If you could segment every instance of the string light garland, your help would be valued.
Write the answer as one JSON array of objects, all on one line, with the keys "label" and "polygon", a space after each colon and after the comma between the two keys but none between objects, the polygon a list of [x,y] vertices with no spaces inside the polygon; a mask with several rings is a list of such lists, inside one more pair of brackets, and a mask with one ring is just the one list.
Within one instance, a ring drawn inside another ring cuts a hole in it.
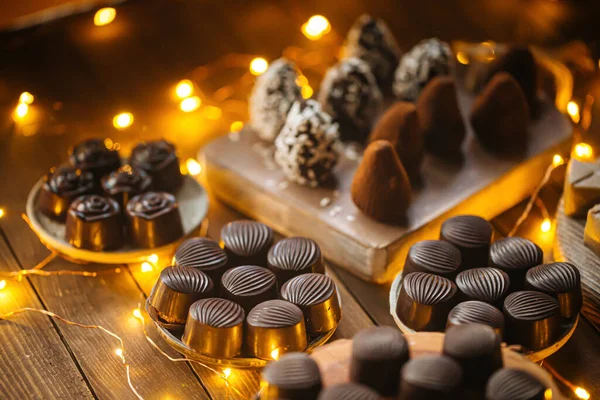
[{"label": "string light garland", "polygon": [[128,112],[121,112],[113,117],[113,126],[118,129],[121,130],[125,129],[129,127],[133,124],[134,120],[134,117],[132,113]]},{"label": "string light garland", "polygon": [[107,25],[114,21],[116,17],[116,10],[111,7],[100,8],[95,14],[94,17],[94,24],[99,27]]},{"label": "string light garland", "polygon": [[591,398],[590,393],[585,389],[572,383],[565,378],[561,375],[552,367],[546,363],[542,362],[541,365],[544,368],[556,379],[569,388],[578,399],[587,400]]}]

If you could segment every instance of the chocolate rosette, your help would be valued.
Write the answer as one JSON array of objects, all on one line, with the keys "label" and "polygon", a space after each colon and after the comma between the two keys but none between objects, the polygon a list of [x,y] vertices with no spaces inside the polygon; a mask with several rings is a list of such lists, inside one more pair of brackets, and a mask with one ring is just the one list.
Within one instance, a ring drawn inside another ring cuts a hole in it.
[{"label": "chocolate rosette", "polygon": [[70,244],[77,248],[99,251],[110,250],[123,246],[123,229],[122,218],[119,206],[117,202],[109,198],[96,195],[84,195],[74,200],[71,204],[67,213],[66,226],[66,238]]},{"label": "chocolate rosette", "polygon": [[104,141],[100,139],[88,139],[70,148],[68,152],[69,156],[69,160],[72,165],[83,170],[91,172],[97,181],[110,172],[117,169],[121,166],[121,160],[118,151],[106,145]]},{"label": "chocolate rosette", "polygon": [[176,154],[174,145],[164,140],[143,142],[134,147],[131,154],[130,163],[133,167],[139,168],[145,171],[152,179],[154,189],[162,191],[172,192],[179,188],[183,181],[183,177],[180,171],[178,158]]},{"label": "chocolate rosette", "polygon": [[145,192],[149,190],[151,186],[151,178],[142,170],[138,168],[133,168],[128,165],[126,165],[104,177],[101,182],[104,192],[118,202],[123,210],[124,210],[127,204],[132,197]]},{"label": "chocolate rosette", "polygon": [[127,205],[126,212],[128,219],[130,234],[135,245],[142,248],[154,248],[175,241],[184,235],[182,223],[177,202],[174,196],[168,193],[162,192],[148,192],[132,198]]},{"label": "chocolate rosette", "polygon": [[39,193],[37,203],[40,211],[49,217],[61,221],[65,219],[69,206],[74,199],[85,194],[93,194],[96,190],[96,184],[92,173],[70,166],[62,166],[58,168],[52,168],[49,173],[44,176],[42,186]]}]

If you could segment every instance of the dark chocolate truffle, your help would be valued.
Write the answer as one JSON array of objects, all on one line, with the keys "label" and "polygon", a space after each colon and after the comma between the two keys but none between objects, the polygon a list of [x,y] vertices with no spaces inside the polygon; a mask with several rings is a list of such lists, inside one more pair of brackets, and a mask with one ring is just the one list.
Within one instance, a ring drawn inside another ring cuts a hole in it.
[{"label": "dark chocolate truffle", "polygon": [[228,268],[228,260],[227,255],[224,250],[220,248],[218,243],[208,238],[200,237],[187,239],[178,247],[174,257],[173,263],[176,265],[198,269],[207,274],[213,281],[216,287],[220,287],[221,278],[223,274]]},{"label": "dark chocolate truffle", "polygon": [[404,266],[403,273],[405,275],[414,272],[425,272],[445,277],[449,279],[455,279],[461,263],[461,258],[460,251],[453,245],[447,241],[433,240],[424,240],[416,243],[410,247]]},{"label": "dark chocolate truffle", "polygon": [[102,139],[89,139],[75,145],[68,150],[70,163],[77,168],[91,172],[97,181],[110,172],[119,168],[121,164],[121,160],[118,151],[113,148],[112,144],[108,147]]},{"label": "dark chocolate truffle", "polygon": [[105,193],[119,203],[120,207],[124,211],[127,204],[132,197],[150,190],[151,186],[151,179],[143,170],[126,165],[103,177],[101,183]]},{"label": "dark chocolate truffle", "polygon": [[450,311],[456,305],[457,299],[457,289],[455,284],[447,278],[422,272],[416,272],[404,276],[396,310],[398,316],[407,327],[416,331],[443,331]]},{"label": "dark chocolate truffle", "polygon": [[350,380],[370,387],[375,390],[382,396],[388,397],[395,396],[398,392],[400,372],[401,368],[409,359],[409,346],[401,332],[394,328],[388,327],[375,327],[362,330],[356,334],[353,340],[352,355],[350,367]]},{"label": "dark chocolate truffle", "polygon": [[440,398],[447,399],[458,399],[458,395],[462,379],[462,371],[460,365],[451,358],[444,356],[436,356],[429,355],[410,360],[402,369],[401,376],[401,381],[398,400],[427,400]]},{"label": "dark chocolate truffle", "polygon": [[503,310],[505,315],[506,327],[506,334],[507,342],[511,344],[520,344],[529,349],[535,351],[548,347],[555,342],[560,334],[560,326],[561,320],[559,303],[553,298],[541,292],[527,291],[513,292],[506,298]]},{"label": "dark chocolate truffle", "polygon": [[487,384],[486,389],[486,400],[545,400],[544,394],[546,390],[543,384],[525,371],[521,370],[505,368],[498,371],[492,375]]},{"label": "dark chocolate truffle", "polygon": [[572,263],[561,262],[537,266],[527,271],[525,286],[528,289],[543,292],[557,299],[559,303],[561,315],[565,318],[571,318],[576,316],[579,312],[582,306],[582,298],[581,279],[579,271]]},{"label": "dark chocolate truffle", "polygon": [[351,196],[354,203],[364,214],[380,222],[391,224],[406,224],[406,214],[411,201],[411,186],[405,171],[393,147],[389,142],[381,140],[370,143],[364,153],[363,158],[356,171],[351,185]]},{"label": "dark chocolate truffle", "polygon": [[247,220],[237,220],[229,223],[222,228],[220,233],[228,259],[230,267],[245,265],[250,265],[267,266],[267,255],[270,248],[273,243],[273,231],[267,226],[258,222]]},{"label": "dark chocolate truffle", "polygon": [[502,338],[504,334],[504,316],[500,310],[490,304],[479,301],[465,301],[455,306],[450,312],[448,316],[447,329],[453,326],[476,323],[488,325],[494,329],[498,335]]},{"label": "dark chocolate truffle", "polygon": [[316,400],[322,387],[321,378],[317,363],[307,354],[299,353],[291,353],[283,356],[278,360],[267,365],[261,373],[261,387],[263,388],[260,395],[260,400],[277,400],[281,399],[292,400]]},{"label": "dark chocolate truffle", "polygon": [[467,300],[479,300],[490,304],[501,309],[505,298],[509,291],[510,283],[509,277],[504,271],[494,268],[474,268],[462,272],[458,274],[455,281],[457,286],[460,291],[463,298]]},{"label": "dark chocolate truffle", "polygon": [[143,169],[152,179],[153,189],[157,191],[175,192],[183,182],[183,176],[180,171],[179,162],[174,145],[164,140],[157,140],[159,141],[143,142],[135,146],[132,151],[131,156],[130,163],[133,167]]},{"label": "dark chocolate truffle", "polygon": [[257,305],[265,301],[277,298],[276,276],[266,268],[250,265],[236,267],[227,271],[223,276],[221,282],[221,297],[231,300],[242,306],[242,307],[247,314]]},{"label": "dark chocolate truffle", "polygon": [[422,133],[424,135],[425,149],[429,152],[443,159],[453,161],[462,159],[461,149],[466,133],[465,127],[458,103],[455,83],[453,77],[437,77],[430,81],[422,92],[416,104],[417,112]]},{"label": "dark chocolate truffle", "polygon": [[461,269],[479,268],[487,266],[488,262],[488,256],[493,229],[490,223],[481,217],[470,215],[462,215],[450,218],[443,223],[440,233],[440,239],[448,241],[457,247],[461,253]]},{"label": "dark chocolate truffle", "polygon": [[123,218],[118,203],[110,198],[96,195],[84,195],[74,200],[68,209],[66,223],[66,238],[72,246],[77,248],[95,251],[99,251],[112,250],[123,246],[124,242],[123,233]]},{"label": "dark chocolate truffle", "polygon": [[349,383],[338,384],[324,388],[319,395],[318,400],[379,400],[380,398],[379,394],[375,391],[364,385],[351,382]]},{"label": "dark chocolate truffle", "polygon": [[173,195],[163,192],[149,192],[133,197],[127,204],[126,211],[129,222],[129,231],[136,246],[143,248],[153,248],[161,246],[181,238],[184,234],[183,228],[177,201]]},{"label": "dark chocolate truffle", "polygon": [[522,155],[526,151],[528,140],[529,110],[525,96],[515,80],[508,73],[499,73],[493,78],[476,99],[471,110],[471,124],[480,143],[489,151],[514,156]]},{"label": "dark chocolate truffle", "polygon": [[491,266],[498,268],[507,273],[510,279],[510,292],[523,289],[527,270],[543,263],[543,252],[539,246],[527,239],[519,237],[509,237],[497,241],[492,244],[490,248],[490,262]]},{"label": "dark chocolate truffle", "polygon": [[275,273],[280,287],[290,279],[301,274],[312,273],[324,273],[324,265],[322,255],[319,246],[313,240],[303,237],[293,237],[281,240],[270,249],[268,253],[268,267]]},{"label": "dark chocolate truffle", "polygon": [[49,217],[60,221],[64,221],[66,217],[69,206],[74,199],[82,195],[95,193],[97,189],[93,174],[90,172],[81,170],[71,166],[62,166],[57,168],[52,168],[49,173],[44,176],[42,185],[38,194],[37,203],[40,211]]},{"label": "dark chocolate truffle", "polygon": [[600,163],[597,159],[593,162],[583,162],[572,158],[568,164],[564,186],[564,211],[567,216],[576,217],[583,217],[596,203],[600,202]]}]

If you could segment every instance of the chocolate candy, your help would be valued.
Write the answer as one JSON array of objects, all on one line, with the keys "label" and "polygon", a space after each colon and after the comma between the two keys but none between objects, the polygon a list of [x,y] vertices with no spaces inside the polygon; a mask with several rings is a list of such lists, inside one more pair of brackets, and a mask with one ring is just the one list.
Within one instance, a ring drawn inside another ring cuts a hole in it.
[{"label": "chocolate candy", "polygon": [[260,400],[278,400],[282,399],[291,400],[316,400],[322,387],[321,378],[317,363],[307,354],[299,353],[292,353],[284,355],[278,360],[267,365],[261,373],[261,385]]},{"label": "chocolate candy", "polygon": [[242,349],[243,335],[243,327],[245,316],[243,309],[237,304],[229,300],[217,298],[206,298],[195,302],[190,306],[182,341],[191,349],[213,358],[231,358],[240,354]]},{"label": "chocolate candy", "polygon": [[400,386],[398,400],[425,400],[441,398],[446,399],[458,399],[459,392],[462,378],[462,371],[460,365],[451,358],[444,356],[437,356],[428,355],[410,360],[402,369]]},{"label": "chocolate candy", "polygon": [[245,265],[250,265],[267,266],[267,254],[273,242],[273,231],[267,226],[258,222],[247,220],[239,220],[228,223],[221,230],[221,237],[230,267]]},{"label": "chocolate candy", "polygon": [[470,215],[462,215],[450,218],[443,223],[440,234],[440,239],[448,241],[457,247],[461,253],[461,269],[479,268],[487,266],[489,249],[492,236],[492,227],[490,223],[481,217]]},{"label": "chocolate candy", "polygon": [[305,350],[307,346],[306,328],[302,311],[295,305],[289,302],[282,300],[269,300],[258,305],[251,310],[247,317],[247,339],[246,344],[251,355],[255,357],[268,360],[277,359],[278,356],[285,353]]},{"label": "chocolate candy", "polygon": [[164,140],[143,142],[134,147],[131,154],[130,163],[133,167],[143,169],[152,179],[153,189],[157,191],[163,191],[172,192],[178,189],[183,182],[183,177],[180,171],[179,162],[174,145]]},{"label": "chocolate candy", "polygon": [[96,195],[84,195],[74,200],[71,204],[68,210],[66,222],[66,238],[73,247],[95,251],[102,251],[116,249],[124,245],[123,230],[123,224],[121,212],[117,202],[109,198]]},{"label": "chocolate candy", "polygon": [[307,331],[311,334],[316,335],[327,332],[337,327],[342,317],[335,284],[332,279],[325,275],[316,273],[310,273],[295,277],[284,284],[281,289],[281,297],[286,300],[300,307],[304,315],[306,324]]},{"label": "chocolate candy", "polygon": [[539,246],[527,239],[519,237],[509,237],[497,241],[493,243],[490,249],[490,265],[506,272],[510,279],[510,292],[523,289],[527,270],[542,263],[543,261],[543,252]]},{"label": "chocolate candy", "polygon": [[210,277],[213,281],[216,287],[220,287],[222,274],[228,269],[228,259],[224,250],[220,248],[218,243],[208,238],[198,237],[194,237],[186,240],[178,247],[172,262],[176,265],[199,269]]},{"label": "chocolate candy", "polygon": [[575,317],[579,312],[582,306],[582,294],[580,273],[576,267],[572,264],[564,262],[547,264],[532,268],[527,272],[525,286],[528,289],[543,292],[557,299],[560,306],[560,313],[562,317],[567,318]]},{"label": "chocolate candy", "polygon": [[521,370],[505,368],[498,371],[492,375],[486,386],[486,400],[543,400],[547,397],[544,396],[546,389],[542,383],[525,371]]},{"label": "chocolate candy", "polygon": [[321,391],[317,400],[379,400],[380,398],[379,394],[375,391],[366,386],[352,382],[350,383],[343,383],[330,386]]},{"label": "chocolate candy", "polygon": [[161,246],[181,238],[184,234],[182,223],[177,202],[173,195],[163,192],[148,192],[132,198],[127,205],[126,210],[129,226],[129,231],[136,246],[143,248],[153,248]]},{"label": "chocolate candy", "polygon": [[589,248],[598,256],[600,256],[600,205],[596,205],[588,211],[584,232],[584,241],[585,245]]},{"label": "chocolate candy", "polygon": [[504,334],[504,316],[500,310],[490,304],[479,301],[465,301],[455,306],[449,313],[446,327],[447,331],[450,327],[474,323],[487,325],[493,328],[498,335],[502,338]]},{"label": "chocolate candy", "polygon": [[105,193],[119,203],[120,207],[124,211],[127,204],[132,197],[145,192],[149,190],[151,186],[151,179],[143,170],[135,168],[135,169],[128,165],[126,165],[103,177],[101,183]]},{"label": "chocolate candy", "polygon": [[350,381],[368,386],[375,390],[382,396],[395,396],[398,392],[398,386],[401,368],[409,359],[409,346],[403,335],[397,329],[389,327],[375,327],[362,330],[356,334],[353,340],[352,355],[350,367]]},{"label": "chocolate candy", "polygon": [[445,277],[451,280],[455,278],[461,263],[461,255],[459,250],[453,245],[447,241],[431,240],[425,240],[412,245],[409,251],[404,265],[403,274],[406,275],[413,272],[425,272]]},{"label": "chocolate candy", "polygon": [[224,274],[221,280],[221,297],[231,300],[242,306],[242,307],[247,314],[257,305],[265,301],[277,298],[277,289],[275,276],[272,272],[265,268],[257,266],[240,266],[229,270]]},{"label": "chocolate candy", "polygon": [[74,199],[82,195],[95,193],[97,189],[93,174],[71,166],[62,166],[57,168],[52,168],[49,173],[44,176],[42,185],[38,194],[37,203],[40,211],[49,217],[59,221],[64,221],[66,217],[69,206]]},{"label": "chocolate candy", "polygon": [[416,272],[404,276],[396,310],[397,315],[406,326],[416,331],[443,331],[450,311],[455,305],[457,301],[457,286],[451,281],[443,277],[421,272]]},{"label": "chocolate candy", "polygon": [[169,323],[183,324],[186,320],[190,306],[195,302],[200,299],[211,297],[214,289],[212,280],[204,273],[196,269],[177,266],[173,266],[163,269],[150,297],[150,303],[160,317]]},{"label": "chocolate candy", "polygon": [[97,181],[110,172],[117,169],[121,166],[121,160],[118,151],[113,148],[112,144],[108,147],[102,139],[88,139],[72,147],[68,151],[70,163],[77,168],[91,172]]},{"label": "chocolate candy", "polygon": [[268,253],[268,267],[276,276],[280,287],[290,279],[299,275],[312,272],[317,273],[324,273],[324,264],[320,249],[316,242],[310,239],[302,237],[294,237],[281,240],[270,249]]},{"label": "chocolate candy", "polygon": [[462,272],[457,275],[455,282],[461,293],[461,297],[467,300],[479,300],[490,304],[498,308],[502,307],[505,298],[509,291],[510,284],[510,280],[507,274],[502,270],[495,268],[474,268]]},{"label": "chocolate candy", "polygon": [[591,162],[585,162],[572,158],[568,164],[564,186],[564,211],[567,216],[576,217],[584,217],[590,208],[600,201],[600,163],[598,159]]},{"label": "chocolate candy", "polygon": [[540,292],[528,291],[519,291],[511,294],[506,298],[503,309],[505,315],[506,327],[506,338],[508,343],[513,344],[520,344],[531,350],[536,351],[548,347],[556,342],[560,334],[560,326],[561,320],[559,304],[557,300],[546,294]]},{"label": "chocolate candy", "polygon": [[446,331],[443,349],[443,354],[453,359],[461,365],[463,373],[463,387],[476,390],[476,391],[483,390],[489,377],[496,371],[502,368],[503,364],[501,350],[501,339],[494,330],[494,329],[486,325],[478,324],[467,324],[452,327]]}]

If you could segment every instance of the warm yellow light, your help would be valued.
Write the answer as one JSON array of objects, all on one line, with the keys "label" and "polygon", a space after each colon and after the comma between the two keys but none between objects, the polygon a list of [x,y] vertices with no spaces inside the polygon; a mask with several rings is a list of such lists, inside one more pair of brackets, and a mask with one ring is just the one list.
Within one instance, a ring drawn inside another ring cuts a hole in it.
[{"label": "warm yellow light", "polygon": [[147,262],[143,262],[141,266],[141,271],[145,273],[147,272],[151,272],[153,270],[153,266],[149,263]]},{"label": "warm yellow light", "polygon": [[157,254],[151,254],[148,258],[149,261],[153,264],[157,264],[159,260],[159,258]]},{"label": "warm yellow light", "polygon": [[567,105],[567,111],[573,121],[573,122],[578,123],[580,119],[580,115],[579,106],[575,101],[569,101]]},{"label": "warm yellow light", "polygon": [[206,106],[203,112],[204,117],[211,120],[216,120],[220,119],[222,115],[222,111],[219,107],[213,106]]},{"label": "warm yellow light", "polygon": [[183,99],[180,104],[180,108],[182,111],[187,113],[195,111],[201,106],[201,99],[197,96],[194,96]]},{"label": "warm yellow light", "polygon": [[457,52],[456,57],[459,63],[464,65],[468,65],[470,62],[469,56],[464,52]]},{"label": "warm yellow light", "polygon": [[308,99],[312,96],[313,92],[313,90],[311,86],[307,85],[301,87],[301,94],[304,99]]},{"label": "warm yellow light", "polygon": [[0,217],[1,219],[4,215],[4,210],[0,208]]},{"label": "warm yellow light", "polygon": [[186,160],[186,164],[187,170],[189,175],[195,176],[199,174],[200,174],[202,169],[200,164],[194,159],[190,158]]},{"label": "warm yellow light", "polygon": [[223,370],[223,374],[226,380],[227,379],[228,379],[231,374],[231,368],[227,368]]},{"label": "warm yellow light", "polygon": [[302,26],[302,33],[308,38],[312,40],[317,40],[329,32],[331,28],[329,21],[324,16],[320,15],[314,15],[304,24]]},{"label": "warm yellow light", "polygon": [[267,69],[268,67],[268,62],[264,58],[258,57],[253,59],[250,63],[249,68],[250,72],[254,75],[260,75],[264,73]]},{"label": "warm yellow light", "polygon": [[0,280],[0,290],[4,289],[6,286],[7,285],[5,280]]},{"label": "warm yellow light", "polygon": [[544,395],[544,400],[552,400],[553,398],[553,396],[552,389],[549,388],[545,390]]},{"label": "warm yellow light", "polygon": [[581,399],[586,400],[591,398],[591,396],[588,391],[583,388],[579,387],[578,387],[576,388],[575,388],[574,392],[577,397]]},{"label": "warm yellow light", "polygon": [[279,349],[277,348],[273,350],[272,349],[271,356],[273,360],[278,360],[279,356]]},{"label": "warm yellow light", "polygon": [[19,118],[23,118],[27,115],[29,111],[29,107],[28,104],[24,103],[19,103],[16,108],[15,111],[16,116]]},{"label": "warm yellow light", "polygon": [[296,79],[296,84],[301,87],[309,84],[308,79],[303,75],[299,75]]},{"label": "warm yellow light", "polygon": [[112,139],[111,138],[107,138],[104,140],[104,144],[107,149],[112,149],[114,143]]},{"label": "warm yellow light", "polygon": [[123,112],[114,116],[113,121],[113,126],[118,129],[123,129],[127,128],[133,124],[134,120],[133,114],[129,112]]},{"label": "warm yellow light", "polygon": [[194,89],[193,84],[190,80],[182,80],[177,84],[176,89],[176,94],[179,98],[183,99],[188,97],[192,94]]},{"label": "warm yellow light", "polygon": [[562,156],[558,154],[555,154],[553,157],[553,162],[552,162],[554,167],[560,166],[560,165],[564,164],[564,160]]},{"label": "warm yellow light", "polygon": [[116,16],[116,11],[114,8],[110,7],[106,7],[101,9],[97,11],[94,17],[94,24],[97,26],[102,26],[110,24],[115,18]]},{"label": "warm yellow light", "polygon": [[133,316],[136,318],[140,319],[142,318],[142,314],[140,309],[138,308],[137,308],[133,310]]},{"label": "warm yellow light", "polygon": [[552,227],[552,223],[550,219],[549,218],[545,218],[541,224],[540,228],[543,233],[546,233],[550,231]]},{"label": "warm yellow light", "polygon": [[19,102],[22,103],[28,104],[32,104],[34,100],[34,96],[30,93],[28,92],[24,92],[20,95],[19,100]]},{"label": "warm yellow light", "polygon": [[593,151],[592,147],[588,144],[584,143],[578,143],[575,147],[574,151],[576,156],[581,159],[588,159],[592,157]]},{"label": "warm yellow light", "polygon": [[239,132],[243,129],[244,125],[245,124],[241,121],[235,121],[231,124],[230,129],[230,131],[233,132]]},{"label": "warm yellow light", "polygon": [[123,356],[123,349],[119,348],[118,347],[115,351],[115,354],[120,357],[122,358]]}]

